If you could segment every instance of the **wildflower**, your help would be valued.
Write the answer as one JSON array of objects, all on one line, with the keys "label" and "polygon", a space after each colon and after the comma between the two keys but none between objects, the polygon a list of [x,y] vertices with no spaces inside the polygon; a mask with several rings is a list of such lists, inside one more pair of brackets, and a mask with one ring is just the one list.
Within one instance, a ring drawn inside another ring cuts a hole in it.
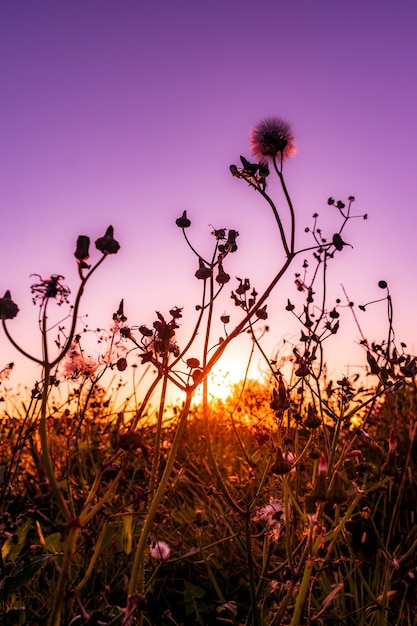
[{"label": "wildflower", "polygon": [[191,375],[195,384],[199,384],[202,380],[203,376],[203,374],[202,370],[197,368],[198,369],[194,369]]},{"label": "wildflower", "polygon": [[311,429],[318,428],[321,424],[321,420],[317,413],[317,411],[315,407],[310,403],[309,402],[307,416],[303,423],[304,426],[308,428],[313,428]]},{"label": "wildflower", "polygon": [[310,495],[309,505],[318,502],[327,500],[326,478],[327,468],[328,468],[327,461],[322,453],[318,468],[318,471],[314,485]]},{"label": "wildflower", "polygon": [[133,430],[128,430],[119,435],[119,445],[121,449],[128,451],[133,451],[137,449],[142,447],[143,443],[143,438],[141,433],[137,431]]},{"label": "wildflower", "polygon": [[265,158],[274,158],[280,155],[282,160],[286,159],[294,155],[296,151],[295,138],[289,123],[279,118],[268,118],[260,122],[250,133],[250,144],[252,153],[261,161],[265,161]]},{"label": "wildflower", "polygon": [[0,372],[0,381],[7,379],[8,379],[9,376],[14,366],[14,364],[15,363],[11,362],[3,368]]},{"label": "wildflower", "polygon": [[284,382],[280,375],[278,382],[278,391],[274,388],[272,391],[272,399],[270,403],[270,408],[275,411],[283,411],[290,406],[288,399],[287,393]]},{"label": "wildflower", "polygon": [[58,305],[62,305],[64,302],[68,304],[68,297],[71,290],[60,281],[65,278],[61,275],[54,274],[48,279],[42,279],[40,275],[36,274],[32,274],[31,276],[37,276],[41,282],[31,285],[31,292],[33,295],[33,303],[35,304],[37,300],[41,300],[42,303],[49,298],[57,298]]},{"label": "wildflower", "polygon": [[254,518],[254,521],[259,521],[264,523],[268,529],[268,533],[273,541],[278,541],[280,537],[285,520],[284,504],[280,501],[271,501],[270,503],[264,506],[257,508]]},{"label": "wildflower", "polygon": [[4,320],[7,319],[13,319],[17,314],[19,310],[18,306],[12,301],[10,292],[8,289],[2,298],[0,298],[0,319]]},{"label": "wildflower", "polygon": [[192,358],[187,359],[186,363],[189,368],[192,369],[198,368],[200,367],[200,363],[199,359],[195,358],[192,357]]},{"label": "wildflower", "polygon": [[310,459],[315,460],[319,459],[321,456],[321,454],[315,442],[313,441],[311,445],[310,451],[309,451],[308,455]]},{"label": "wildflower", "polygon": [[335,471],[333,474],[329,487],[326,493],[326,499],[330,502],[334,504],[341,504],[348,500],[348,495],[344,487],[342,479],[339,472]]},{"label": "wildflower", "polygon": [[73,346],[64,358],[62,362],[62,373],[65,379],[69,379],[74,380],[83,377],[87,378],[93,376],[98,367],[98,363],[91,357],[85,356],[79,345],[79,337],[75,337]]},{"label": "wildflower", "polygon": [[332,242],[335,247],[337,251],[341,251],[345,245],[350,245],[345,243],[339,233],[337,233],[333,235]]},{"label": "wildflower", "polygon": [[264,306],[257,310],[256,310],[255,314],[258,319],[265,320],[268,318],[268,314],[266,308],[267,310],[267,305],[264,305]]},{"label": "wildflower", "polygon": [[151,337],[153,336],[153,332],[150,328],[149,330],[145,325],[143,325],[139,327],[139,332],[145,337]]},{"label": "wildflower", "polygon": [[155,541],[150,549],[150,554],[152,558],[160,560],[166,560],[169,556],[171,552],[171,549],[167,543],[163,541]]},{"label": "wildflower", "polygon": [[118,371],[122,371],[126,370],[127,366],[127,361],[126,359],[122,357],[117,360],[116,366],[118,370]]},{"label": "wildflower", "polygon": [[216,281],[221,285],[226,284],[230,279],[230,275],[225,272],[221,263],[219,263],[218,268],[218,274],[216,278]]},{"label": "wildflower", "polygon": [[202,258],[200,256],[199,261],[199,269],[195,272],[195,276],[196,278],[204,280],[210,277],[212,273],[212,270],[208,267],[205,264]]},{"label": "wildflower", "polygon": [[182,215],[180,218],[176,219],[176,225],[179,227],[184,229],[190,227],[191,225],[191,221],[188,219],[186,211],[183,211]]},{"label": "wildflower", "polygon": [[178,319],[182,318],[182,309],[176,306],[169,310],[169,312],[173,319]]},{"label": "wildflower", "polygon": [[113,227],[109,226],[104,236],[96,240],[95,245],[98,250],[104,254],[116,254],[120,248],[119,243],[115,240],[113,235],[114,231]]},{"label": "wildflower", "polygon": [[78,262],[80,271],[83,269],[88,269],[90,266],[85,262],[89,257],[89,250],[90,240],[88,236],[80,235],[77,240],[76,249],[74,255]]},{"label": "wildflower", "polygon": [[235,252],[238,248],[236,242],[236,237],[240,236],[239,235],[239,232],[233,229],[229,229],[228,234],[227,240],[225,245],[219,245],[219,248],[220,252],[225,253],[231,253]]},{"label": "wildflower", "polygon": [[284,458],[282,451],[280,447],[278,447],[276,453],[276,457],[275,462],[271,468],[272,473],[278,475],[282,475],[286,474],[290,472],[292,468],[292,463],[288,460]]}]

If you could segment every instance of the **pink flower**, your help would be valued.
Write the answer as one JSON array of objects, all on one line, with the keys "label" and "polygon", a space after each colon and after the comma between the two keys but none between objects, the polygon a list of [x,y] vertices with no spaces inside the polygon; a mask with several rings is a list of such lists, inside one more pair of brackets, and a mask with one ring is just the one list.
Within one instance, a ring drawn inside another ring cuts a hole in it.
[{"label": "pink flower", "polygon": [[163,541],[155,541],[150,549],[150,553],[152,558],[160,560],[166,560],[169,556],[171,552],[171,549],[167,543]]},{"label": "pink flower", "polygon": [[260,122],[250,133],[250,145],[252,153],[261,161],[272,159],[280,155],[283,160],[288,158],[294,155],[296,151],[295,138],[290,124],[280,118],[268,118]]},{"label": "pink flower", "polygon": [[62,362],[62,374],[65,379],[75,380],[79,378],[85,378],[92,377],[98,368],[98,364],[91,356],[85,356],[83,351],[79,345],[79,341],[75,340],[73,346],[69,352],[67,353]]}]

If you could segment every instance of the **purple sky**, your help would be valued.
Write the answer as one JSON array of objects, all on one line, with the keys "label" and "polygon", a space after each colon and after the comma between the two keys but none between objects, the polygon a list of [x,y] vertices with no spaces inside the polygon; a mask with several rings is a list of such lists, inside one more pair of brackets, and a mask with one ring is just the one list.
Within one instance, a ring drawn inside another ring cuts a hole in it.
[{"label": "purple sky", "polygon": [[[282,256],[267,208],[242,181],[231,178],[228,167],[243,154],[249,157],[248,132],[261,118],[278,115],[290,121],[297,137],[298,153],[285,167],[287,182],[295,204],[300,234],[318,211],[323,231],[330,235],[335,216],[325,202],[330,195],[342,199],[354,194],[357,213],[369,213],[369,221],[353,222],[345,237],[355,248],[346,248],[331,273],[337,298],[341,282],[357,304],[382,296],[375,283],[382,278],[388,281],[394,301],[397,336],[414,349],[417,298],[415,282],[417,177],[415,172],[416,112],[417,5],[411,0],[289,1],[194,1],[72,0],[68,2],[7,0],[0,4],[0,195],[2,222],[0,292],[10,289],[22,312],[8,327],[27,346],[37,346],[36,312],[29,296],[30,274],[63,274],[69,287],[77,286],[77,273],[73,255],[78,234],[98,238],[111,223],[122,248],[118,255],[108,259],[86,293],[84,310],[89,312],[91,326],[109,326],[112,313],[123,296],[130,324],[152,323],[155,309],[165,312],[174,305],[185,307],[185,332],[193,321],[200,286],[194,277],[196,263],[174,222],[186,208],[194,226],[188,233],[197,247],[209,250],[211,225],[239,230],[239,250],[226,269],[234,276],[249,277],[259,291],[268,283]],[[293,294],[290,280],[271,302],[271,350],[288,331],[281,303]],[[382,340],[384,309],[362,318],[370,339]],[[350,344],[334,345],[340,370],[357,359]],[[0,366],[17,357],[0,336]],[[237,314],[227,292],[220,313]],[[344,325],[350,342],[358,337],[350,316]],[[18,383],[23,372],[15,371],[11,380]]]}]

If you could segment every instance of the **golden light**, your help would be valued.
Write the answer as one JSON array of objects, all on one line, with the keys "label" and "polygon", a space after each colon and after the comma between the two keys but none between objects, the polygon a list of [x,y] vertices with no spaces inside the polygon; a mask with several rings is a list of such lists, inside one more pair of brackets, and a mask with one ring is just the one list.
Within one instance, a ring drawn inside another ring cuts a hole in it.
[{"label": "golden light", "polygon": [[[226,401],[231,392],[233,385],[239,382],[238,377],[233,378],[230,371],[225,371],[220,368],[211,371],[208,377],[208,398],[209,402],[216,400]],[[196,390],[194,398],[195,404],[200,404],[203,399],[203,383]]]}]

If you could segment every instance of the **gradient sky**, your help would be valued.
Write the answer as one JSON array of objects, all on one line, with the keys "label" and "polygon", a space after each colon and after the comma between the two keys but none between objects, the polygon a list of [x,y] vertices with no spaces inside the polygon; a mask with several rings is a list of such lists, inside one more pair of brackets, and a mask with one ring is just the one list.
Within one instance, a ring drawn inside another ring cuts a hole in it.
[{"label": "gradient sky", "polygon": [[[211,225],[239,230],[239,251],[225,268],[234,276],[249,277],[259,292],[268,283],[282,257],[275,233],[271,235],[272,214],[244,183],[230,176],[229,165],[248,153],[248,132],[261,118],[279,115],[293,123],[299,153],[285,165],[286,180],[296,206],[300,242],[314,212],[319,212],[322,230],[331,236],[335,220],[326,198],[356,196],[356,212],[369,214],[369,221],[354,220],[344,236],[354,249],[345,248],[330,274],[337,298],[342,282],[356,304],[382,297],[376,283],[381,279],[388,281],[393,299],[397,338],[414,350],[417,298],[415,278],[417,177],[415,172],[417,125],[416,104],[417,6],[414,0],[323,0],[219,1],[173,0],[146,2],[129,0],[1,1],[0,6],[0,199],[1,205],[0,292],[9,289],[22,311],[8,326],[27,348],[37,346],[36,312],[30,297],[31,272],[43,275],[62,274],[73,291],[77,284],[77,271],[73,256],[77,235],[85,234],[96,240],[111,223],[121,246],[120,254],[107,260],[88,288],[84,308],[92,326],[110,326],[112,314],[123,297],[130,324],[152,324],[155,309],[165,312],[174,305],[184,307],[184,338],[193,323],[200,285],[193,276],[197,265],[174,221],[186,208],[194,226],[188,232],[196,248],[211,250]],[[289,281],[274,297],[270,306],[270,351],[285,334],[293,338],[282,303],[293,294],[293,267]],[[352,347],[359,336],[349,315],[344,324],[346,343],[335,337],[332,366],[337,371],[360,362]],[[384,306],[362,317],[368,339],[383,339]],[[0,366],[17,358],[0,335]],[[238,316],[227,291],[218,312]],[[10,383],[20,382],[26,369],[15,368]]]}]

